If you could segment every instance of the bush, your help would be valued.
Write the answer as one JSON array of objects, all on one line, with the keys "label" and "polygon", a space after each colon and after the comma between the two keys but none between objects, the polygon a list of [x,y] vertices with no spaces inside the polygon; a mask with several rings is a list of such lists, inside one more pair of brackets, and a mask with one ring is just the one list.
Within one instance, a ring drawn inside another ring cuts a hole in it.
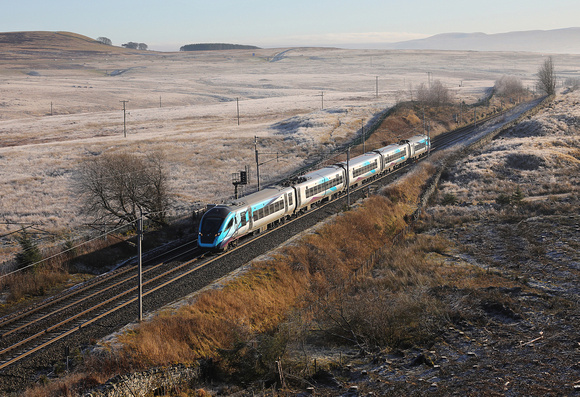
[{"label": "bush", "polygon": [[518,77],[512,76],[503,76],[498,80],[496,82],[494,88],[496,94],[501,97],[506,97],[512,99],[514,99],[521,95],[523,95],[525,92],[522,82]]},{"label": "bush", "polygon": [[516,190],[512,195],[511,198],[511,202],[515,205],[521,205],[523,201],[524,197],[524,195],[519,186],[518,186]]},{"label": "bush", "polygon": [[16,258],[18,269],[24,269],[33,264],[40,262],[43,258],[37,245],[32,238],[28,233],[25,232],[19,236],[17,240],[21,247],[21,252],[17,254]]},{"label": "bush", "polygon": [[501,193],[495,200],[497,204],[502,205],[509,205],[511,202],[511,197],[503,193]]},{"label": "bush", "polygon": [[442,84],[440,80],[436,80],[427,88],[424,83],[420,84],[417,90],[417,97],[418,101],[426,105],[437,107],[446,104],[450,102],[450,97],[449,90]]},{"label": "bush", "polygon": [[454,194],[450,193],[446,193],[443,198],[442,203],[444,205],[453,205],[457,204],[458,201],[456,196]]}]

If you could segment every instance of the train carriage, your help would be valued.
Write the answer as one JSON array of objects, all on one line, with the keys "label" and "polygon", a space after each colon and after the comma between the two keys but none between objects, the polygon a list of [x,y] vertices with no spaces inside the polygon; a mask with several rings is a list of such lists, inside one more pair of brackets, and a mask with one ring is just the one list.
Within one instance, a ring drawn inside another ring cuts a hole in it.
[{"label": "train carriage", "polygon": [[264,231],[269,225],[293,214],[296,206],[294,189],[290,187],[271,186],[241,199],[248,204],[250,208],[250,232],[257,231]]},{"label": "train carriage", "polygon": [[297,200],[296,211],[303,210],[309,210],[312,205],[320,201],[328,199],[336,195],[344,190],[346,186],[346,176],[345,171],[341,166],[333,165],[306,174],[300,178],[300,182],[294,184]]},{"label": "train carriage", "polygon": [[293,187],[270,187],[249,195],[233,202],[229,205],[217,205],[207,211],[200,221],[198,243],[200,247],[223,250],[236,243],[239,238],[252,232],[265,230],[269,225],[279,222],[294,213],[296,205]]},{"label": "train carriage", "polygon": [[[349,181],[350,186],[357,186],[368,179],[380,174],[382,169],[382,160],[381,155],[375,152],[369,152],[351,159],[348,163]],[[338,164],[344,169],[347,170],[347,162],[345,161]]]},{"label": "train carriage", "polygon": [[391,145],[375,150],[376,153],[380,154],[382,161],[382,172],[390,172],[394,169],[399,167],[406,162],[409,157],[409,148],[407,144],[391,144]]},{"label": "train carriage", "polygon": [[429,151],[430,141],[429,137],[424,135],[416,135],[404,141],[408,143],[411,152],[409,157],[415,158],[419,158],[427,155]]}]

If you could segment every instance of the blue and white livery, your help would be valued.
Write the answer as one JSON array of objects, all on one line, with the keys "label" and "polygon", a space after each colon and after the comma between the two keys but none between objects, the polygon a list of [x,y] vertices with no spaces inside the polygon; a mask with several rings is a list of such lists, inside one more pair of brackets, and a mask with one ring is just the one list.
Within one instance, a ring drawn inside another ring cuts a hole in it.
[{"label": "blue and white livery", "polygon": [[202,217],[199,228],[198,246],[213,250],[226,250],[237,243],[238,239],[248,234],[261,232],[284,221],[299,212],[308,211],[315,204],[335,198],[347,190],[347,181],[350,187],[355,187],[371,180],[378,176],[391,172],[406,163],[415,161],[429,153],[430,145],[429,136],[417,135],[400,142],[368,152],[349,160],[310,172],[298,178],[289,187],[271,186],[235,201],[228,205],[217,205],[210,208]]}]

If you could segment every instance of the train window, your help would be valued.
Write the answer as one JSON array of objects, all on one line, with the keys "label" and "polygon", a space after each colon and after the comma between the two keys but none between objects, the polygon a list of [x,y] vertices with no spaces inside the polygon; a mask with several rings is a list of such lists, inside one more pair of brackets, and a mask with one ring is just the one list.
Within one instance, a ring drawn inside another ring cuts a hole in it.
[{"label": "train window", "polygon": [[356,177],[367,173],[372,170],[376,169],[378,164],[376,159],[373,162],[369,164],[354,170],[353,173],[353,177]]},{"label": "train window", "polygon": [[246,213],[245,211],[240,213],[241,225],[242,227],[246,225],[247,221],[246,217]]},{"label": "train window", "polygon": [[403,151],[394,153],[393,153],[389,155],[385,156],[385,162],[388,163],[398,160],[406,155],[406,150]]},{"label": "train window", "polygon": [[[344,179],[342,175],[339,175],[332,179],[310,188],[306,188],[306,197],[308,198],[313,196],[321,192],[325,192],[330,189],[339,185],[342,184]],[[291,199],[290,202],[291,205]]]},{"label": "train window", "polygon": [[234,219],[233,217],[228,223],[225,229],[226,230],[230,229],[233,225]]},{"label": "train window", "polygon": [[263,208],[260,209],[253,212],[255,213],[253,215],[254,221],[256,221],[263,218],[265,216],[264,213],[265,209]]},{"label": "train window", "polygon": [[293,197],[291,193],[289,193],[287,194],[288,200],[288,205],[291,206],[293,205]]},{"label": "train window", "polygon": [[415,150],[419,150],[424,149],[427,145],[426,146],[426,141],[420,141],[422,142],[418,142],[415,146]]}]

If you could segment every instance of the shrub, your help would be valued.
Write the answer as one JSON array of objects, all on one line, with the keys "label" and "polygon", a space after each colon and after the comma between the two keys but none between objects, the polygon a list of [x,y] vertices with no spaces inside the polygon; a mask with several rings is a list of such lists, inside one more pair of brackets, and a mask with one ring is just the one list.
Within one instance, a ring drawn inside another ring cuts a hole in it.
[{"label": "shrub", "polygon": [[515,76],[503,76],[498,80],[496,82],[494,88],[496,94],[501,97],[506,97],[512,99],[516,98],[526,92],[523,85],[521,79]]},{"label": "shrub", "polygon": [[18,269],[24,269],[34,264],[39,262],[43,259],[39,249],[37,245],[32,238],[28,233],[24,232],[17,239],[17,240],[21,247],[21,252],[17,254],[16,258]]},{"label": "shrub", "polygon": [[518,186],[515,192],[512,194],[511,199],[511,203],[513,203],[515,205],[521,205],[523,201],[524,197],[524,195],[519,186]]},{"label": "shrub", "polygon": [[508,205],[511,203],[511,199],[510,196],[503,193],[500,193],[496,200],[495,200],[497,204],[502,205]]},{"label": "shrub", "polygon": [[458,201],[456,196],[454,194],[450,193],[446,193],[443,198],[442,203],[444,205],[453,205],[457,204]]},{"label": "shrub", "polygon": [[440,80],[436,80],[427,88],[424,83],[421,83],[417,89],[417,97],[418,101],[426,105],[431,106],[437,107],[446,104],[450,102],[450,94],[448,89],[442,84]]}]

